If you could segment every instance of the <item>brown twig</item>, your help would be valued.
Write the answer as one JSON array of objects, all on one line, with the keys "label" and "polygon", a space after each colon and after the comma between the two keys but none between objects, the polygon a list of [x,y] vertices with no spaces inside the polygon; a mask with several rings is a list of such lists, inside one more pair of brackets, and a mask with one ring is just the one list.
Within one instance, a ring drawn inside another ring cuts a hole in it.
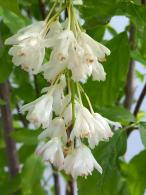
[{"label": "brown twig", "polygon": [[6,144],[6,148],[7,156],[9,167],[9,171],[11,175],[11,176],[15,176],[19,171],[19,165],[16,148],[16,143],[15,145],[14,139],[13,141],[11,137],[11,133],[13,130],[12,119],[12,115],[10,107],[10,100],[9,85],[7,81],[5,83],[1,83],[0,86],[0,98],[6,103],[3,105],[1,105],[1,115],[3,123],[4,135],[5,142]]},{"label": "brown twig", "polygon": [[143,88],[137,101],[137,104],[136,105],[133,113],[135,117],[138,113],[140,108],[145,96],[146,96],[146,82]]},{"label": "brown twig", "polygon": [[[133,99],[134,91],[134,72],[135,64],[133,59],[131,58],[130,60],[128,73],[127,76],[126,89],[125,87],[126,91],[124,104],[125,108],[126,108],[130,110],[131,108],[132,103]],[[133,24],[130,25],[130,30],[129,41],[131,50],[134,50],[135,46],[135,28]]]},{"label": "brown twig", "polygon": [[44,20],[46,16],[46,9],[45,4],[45,0],[39,0],[39,5],[41,13],[42,19]]},{"label": "brown twig", "polygon": [[[134,116],[136,116],[138,112],[143,101],[146,94],[146,82],[139,97],[137,101],[137,103],[135,107],[134,112],[133,111]],[[131,40],[132,45],[133,43],[132,48],[133,50],[135,46],[134,45],[134,41],[135,43],[134,39],[134,35],[135,33],[131,31],[132,34],[130,35],[132,35]],[[127,132],[128,137],[135,128],[129,128]],[[144,5],[146,4],[146,0],[141,0],[141,4]],[[128,82],[128,79],[127,80]],[[132,103],[132,100],[131,101]],[[126,105],[125,106],[126,108]]]},{"label": "brown twig", "polygon": [[75,187],[74,189],[75,186],[73,178],[71,177],[68,181],[66,191],[66,195],[74,195],[75,193]]},{"label": "brown twig", "polygon": [[60,195],[60,179],[58,173],[59,172],[54,171],[53,175],[55,188],[55,195]]},{"label": "brown twig", "polygon": [[[136,105],[134,109],[133,115],[136,117],[138,113],[142,103],[146,95],[146,82],[143,88],[137,101]],[[129,136],[133,130],[134,130],[136,129],[132,127],[132,128],[127,129],[127,136]]]},{"label": "brown twig", "polygon": [[141,4],[145,5],[146,4],[146,0],[141,0]]}]

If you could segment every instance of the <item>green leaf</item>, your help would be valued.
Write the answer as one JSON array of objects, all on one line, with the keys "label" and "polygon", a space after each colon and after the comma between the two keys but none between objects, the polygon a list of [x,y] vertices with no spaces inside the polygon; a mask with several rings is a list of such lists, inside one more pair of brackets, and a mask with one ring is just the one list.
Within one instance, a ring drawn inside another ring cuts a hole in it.
[{"label": "green leaf", "polygon": [[132,113],[128,110],[122,107],[116,106],[112,107],[101,107],[100,109],[96,110],[105,117],[113,121],[115,121],[119,122],[123,125],[129,124],[129,123],[134,121],[135,119]]},{"label": "green leaf", "polygon": [[143,73],[137,70],[135,70],[136,76],[142,83],[144,80],[144,75],[142,74]]},{"label": "green leaf", "polygon": [[110,25],[107,25],[107,29],[112,36],[116,36],[118,34],[116,30]]},{"label": "green leaf", "polygon": [[108,58],[107,56],[107,61],[103,64],[106,74],[107,72],[107,77],[105,81],[103,82],[91,81],[90,79],[85,85],[85,90],[89,96],[93,105],[101,105],[99,106],[106,105],[114,105],[116,102],[120,94],[124,87],[126,79],[127,79],[127,75],[129,64],[129,56],[130,58],[128,39],[127,34],[124,32],[116,36],[110,41],[108,42],[107,47],[111,50],[111,54]]},{"label": "green leaf", "polygon": [[10,57],[9,55],[8,57],[8,50],[5,48],[3,52],[3,54],[1,58],[0,59],[0,83],[2,83],[6,80],[7,80],[8,77],[12,71],[12,66],[13,68],[12,63]]},{"label": "green leaf", "polygon": [[6,150],[6,148],[1,148],[0,151],[0,155],[1,153],[0,158],[0,167],[2,168],[3,167],[4,168],[7,164]]},{"label": "green leaf", "polygon": [[139,126],[141,138],[142,142],[146,149],[146,122],[141,122]]},{"label": "green leaf", "polygon": [[0,97],[0,105],[2,105],[2,106],[6,104],[6,102],[2,99]]},{"label": "green leaf", "polygon": [[94,151],[94,156],[99,164],[101,164],[101,165],[103,169],[103,174],[101,175],[98,173],[95,174],[95,170],[93,175],[92,176],[88,176],[86,180],[81,178],[79,180],[79,187],[78,185],[79,190],[79,194],[82,195],[95,194],[96,191],[96,194],[108,195],[110,194],[115,195],[120,194],[119,191],[121,192],[121,190],[124,184],[124,180],[122,177],[118,168],[118,162],[119,157],[123,155],[125,153],[126,149],[126,134],[122,129],[121,131],[117,131],[110,141],[108,142],[101,142]]},{"label": "green leaf", "polygon": [[17,194],[21,194],[20,190],[21,184],[21,175],[19,174],[14,177],[10,177],[9,173],[7,172],[3,172],[5,171],[0,170],[0,181],[1,179],[0,186],[0,194],[8,195]]},{"label": "green leaf", "polygon": [[3,7],[1,8],[6,9],[15,13],[16,14],[20,15],[20,13],[18,5],[17,0],[11,0],[13,1],[7,0],[0,0],[0,7]]},{"label": "green leaf", "polygon": [[2,9],[0,6],[0,14],[3,18],[4,23],[7,25],[10,30],[12,34],[16,33],[19,29],[25,26],[26,22],[22,17],[15,14],[15,13],[8,10]]},{"label": "green leaf", "polygon": [[146,59],[144,58],[143,57],[140,53],[139,51],[131,51],[131,57],[135,60],[139,62],[143,65],[146,65]]},{"label": "green leaf", "polygon": [[146,7],[144,6],[134,4],[131,0],[131,2],[121,2],[117,5],[116,14],[119,15],[123,15],[129,17],[135,25],[139,26],[146,25]]},{"label": "green leaf", "polygon": [[121,166],[125,176],[127,179],[128,186],[130,193],[130,195],[140,195],[144,194],[144,190],[146,189],[146,157],[146,150],[144,151],[143,151],[132,159],[130,162],[131,163],[125,164],[123,162],[122,166]]},{"label": "green leaf", "polygon": [[[29,195],[40,194],[40,195],[44,194],[41,185],[41,180],[43,173],[44,169],[44,165],[39,157],[35,155],[31,155],[27,160],[24,165],[22,172],[22,194],[25,195]],[[39,192],[41,188],[41,193],[39,193]],[[39,190],[37,193],[38,188]]]},{"label": "green leaf", "polygon": [[141,53],[144,59],[146,59],[146,28],[145,26],[142,34],[141,45],[142,45],[141,48]]},{"label": "green leaf", "polygon": [[98,41],[101,41],[104,35],[106,28],[106,26],[104,25],[97,25],[97,27],[96,28],[88,29],[87,32],[92,38]]},{"label": "green leaf", "polygon": [[41,131],[39,130],[31,130],[23,128],[19,129],[14,129],[16,130],[12,132],[12,136],[15,141],[25,143],[23,144],[30,145],[34,145],[38,143],[38,135],[39,135]]},{"label": "green leaf", "polygon": [[116,6],[117,6],[116,2],[118,1],[114,0],[95,0],[84,0],[83,6],[80,7],[80,11],[82,16],[85,20],[85,27],[88,28],[94,28],[99,24],[104,24],[108,23],[112,15],[114,15]]},{"label": "green leaf", "polygon": [[19,159],[21,163],[24,163],[29,156],[35,153],[36,147],[36,145],[33,145],[23,144],[20,148],[18,152],[19,156]]}]

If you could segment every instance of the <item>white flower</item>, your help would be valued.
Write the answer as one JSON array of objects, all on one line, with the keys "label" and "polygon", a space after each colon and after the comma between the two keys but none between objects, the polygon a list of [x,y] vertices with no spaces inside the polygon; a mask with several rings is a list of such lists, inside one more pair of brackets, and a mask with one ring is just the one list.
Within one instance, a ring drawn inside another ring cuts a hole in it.
[{"label": "white flower", "polygon": [[43,21],[39,21],[41,22],[35,22],[35,23],[21,29],[14,35],[9,38],[6,41],[5,39],[5,44],[8,45],[14,45],[19,44],[26,39],[32,37],[37,37],[38,35],[42,30],[45,26],[45,22]]},{"label": "white flower", "polygon": [[68,59],[69,55],[69,51],[71,44],[75,41],[76,41],[74,34],[71,30],[67,30],[67,29],[65,30],[59,35],[57,40],[56,43],[56,44],[53,49],[54,53],[56,53],[56,56],[59,62],[61,62],[61,63]]},{"label": "white flower", "polygon": [[44,88],[42,91],[42,93],[45,92],[49,91],[47,92],[50,93],[51,91],[53,98],[53,110],[55,113],[55,114],[60,116],[66,107],[69,103],[71,98],[70,95],[71,94],[66,95],[65,97],[64,92],[66,85],[66,80],[65,75],[62,75],[60,79],[60,82],[56,84],[51,86],[51,87]]},{"label": "white flower", "polygon": [[94,120],[95,130],[96,134],[95,132],[94,136],[88,137],[88,141],[91,148],[93,149],[99,142],[100,141],[104,140],[108,140],[111,136],[112,138],[113,133],[114,132],[112,132],[107,119],[103,117],[99,114],[98,113],[94,113],[93,116]]},{"label": "white flower", "polygon": [[50,61],[47,63],[43,65],[42,69],[44,77],[47,81],[52,82],[56,79],[58,75],[64,71],[67,66],[66,63],[59,63],[57,59],[55,57],[56,53],[55,55],[54,52],[52,52],[50,57]]},{"label": "white flower", "polygon": [[90,68],[89,75],[86,76],[90,76],[92,72],[93,80],[105,80],[106,74],[102,65],[97,61],[103,61],[105,58],[105,56],[110,54],[110,50],[101,44],[92,39],[90,36],[83,32],[82,32],[78,38],[78,44],[83,48],[84,52],[84,57],[83,55],[84,63],[86,63]]},{"label": "white flower", "polygon": [[64,30],[64,31],[60,33],[60,36],[59,34],[57,38],[56,36],[56,41],[54,41],[53,51],[52,51],[49,62],[44,65],[42,69],[44,76],[45,79],[51,82],[55,80],[58,75],[64,71],[67,66],[69,57],[69,49],[71,45],[71,44],[75,39],[73,32],[69,30]]},{"label": "white flower", "polygon": [[116,122],[106,119],[109,124],[114,127],[114,130],[116,130],[123,127],[122,126],[119,122]]},{"label": "white flower", "polygon": [[42,156],[45,161],[49,161],[51,163],[56,167],[59,169],[61,169],[63,165],[64,161],[64,156],[62,148],[61,142],[59,138],[56,137],[52,139],[45,144],[41,147],[37,149],[37,154],[41,156]]},{"label": "white flower", "polygon": [[82,5],[83,3],[83,1],[81,0],[75,0],[74,3],[74,5]]},{"label": "white flower", "polygon": [[79,46],[80,45],[76,42],[73,42],[71,46],[69,52],[70,57],[68,61],[68,70],[69,68],[72,72],[72,79],[75,81],[80,81],[84,83],[86,82],[87,78],[91,75],[92,71],[92,67],[90,63],[89,63],[85,60],[84,55],[85,55],[84,52],[83,48]]},{"label": "white flower", "polygon": [[9,38],[5,41],[5,44],[11,45],[15,45],[9,50],[9,54],[13,56],[12,61],[15,65],[19,66],[19,65],[26,71],[36,74],[39,72],[44,58],[45,52],[44,40],[41,34],[43,29],[45,28],[45,22],[41,22],[37,22],[36,23],[22,29],[15,35]]},{"label": "white flower", "polygon": [[45,28],[45,22],[41,22],[37,22],[36,23],[22,29],[15,35],[9,38],[5,41],[5,44],[14,45],[9,51],[9,54],[13,56],[12,61],[15,65],[19,66],[19,65],[26,71],[36,74],[39,72],[40,72],[41,66],[44,58],[45,52],[45,48],[44,43],[45,43],[44,39],[42,35],[43,31]]},{"label": "white flower", "polygon": [[95,136],[96,132],[95,127],[95,123],[94,119],[92,115],[88,110],[88,109],[82,106],[78,103],[76,103],[76,120],[70,136],[71,136],[72,141],[75,137],[82,137],[80,138],[88,137],[86,138],[90,137]]},{"label": "white flower", "polygon": [[66,81],[64,75],[61,77],[60,83],[56,85],[53,95],[53,109],[56,115],[61,115],[64,110],[69,103],[71,98],[70,95],[71,94],[66,95],[65,97],[64,92],[66,85]]},{"label": "white flower", "polygon": [[[92,58],[94,55],[97,59],[97,60],[101,61],[105,60],[106,55],[110,55],[110,50],[106,47],[93,39],[87,34],[83,32],[82,32],[79,37],[78,39],[80,46],[81,44],[84,48],[84,45],[88,45],[91,49],[92,53]],[[91,60],[95,60],[93,59],[91,58]]]},{"label": "white flower", "polygon": [[27,119],[33,123],[38,127],[41,125],[43,126],[43,128],[49,127],[48,126],[52,116],[52,111],[53,97],[48,94],[47,94],[45,95],[44,95],[32,102],[23,106],[21,109],[21,113],[22,112],[28,111],[27,118]]},{"label": "white flower", "polygon": [[47,48],[52,48],[55,44],[56,46],[56,44],[58,37],[63,30],[61,23],[58,22],[60,21],[56,21],[52,23],[50,24],[52,25],[50,25],[48,33],[46,35],[45,40],[46,38],[45,44]]},{"label": "white flower", "polygon": [[64,162],[64,169],[67,174],[71,174],[74,179],[75,177],[75,179],[79,176],[86,176],[90,174],[92,174],[92,172],[94,168],[98,170],[101,174],[102,173],[102,169],[100,165],[97,163],[90,150],[88,147],[82,144],[82,145],[77,148],[76,149],[72,151],[72,153],[67,155]]},{"label": "white flower", "polygon": [[[70,136],[71,140],[74,140],[75,137],[80,138],[87,138],[89,143],[90,147],[93,148],[100,142],[98,141],[107,140],[113,135],[113,134],[108,123],[107,119],[106,119],[99,114],[97,113],[91,114],[88,109],[81,105],[76,101],[75,104],[76,119]],[[68,124],[68,127],[71,123],[72,117],[72,106],[70,103],[69,105],[66,109],[63,115],[64,120],[67,126]]]},{"label": "white flower", "polygon": [[71,103],[68,105],[67,106],[62,114],[62,116],[65,122],[66,126],[69,126],[71,124],[72,118],[72,104]]},{"label": "white flower", "polygon": [[57,117],[55,118],[51,121],[49,126],[48,127],[48,128],[41,133],[38,138],[41,139],[43,139],[47,137],[53,138],[54,137],[63,137],[66,142],[67,137],[66,133],[65,124],[63,119],[59,117]]}]

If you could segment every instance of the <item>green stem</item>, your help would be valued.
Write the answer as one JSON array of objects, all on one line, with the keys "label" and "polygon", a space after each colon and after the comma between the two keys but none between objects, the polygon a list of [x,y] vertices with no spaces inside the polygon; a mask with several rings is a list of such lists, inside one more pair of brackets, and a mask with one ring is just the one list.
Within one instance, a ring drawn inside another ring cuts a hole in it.
[{"label": "green stem", "polygon": [[79,84],[80,83],[76,83],[77,87],[77,91],[79,99],[81,105],[83,105],[81,95]]},{"label": "green stem", "polygon": [[70,82],[71,90],[71,95],[72,109],[72,125],[74,125],[75,121],[75,84],[73,80],[71,78],[71,84]]},{"label": "green stem", "polygon": [[85,97],[88,103],[91,113],[94,113],[94,111],[92,107],[92,105],[88,96],[81,85],[79,83],[79,86]]},{"label": "green stem", "polygon": [[57,2],[55,2],[48,14],[48,15],[45,20],[46,23],[49,19],[57,4]]}]

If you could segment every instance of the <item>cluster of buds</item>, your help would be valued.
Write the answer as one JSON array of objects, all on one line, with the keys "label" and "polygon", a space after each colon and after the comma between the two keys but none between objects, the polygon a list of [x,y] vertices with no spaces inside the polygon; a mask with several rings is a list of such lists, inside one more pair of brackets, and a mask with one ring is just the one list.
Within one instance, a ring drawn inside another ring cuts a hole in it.
[{"label": "cluster of buds", "polygon": [[[32,74],[42,73],[44,77],[49,83],[49,87],[42,89],[42,96],[30,103],[25,105],[21,108],[21,112],[28,111],[27,119],[37,127],[42,127],[43,131],[39,136],[39,140],[44,144],[37,148],[37,154],[43,157],[44,160],[49,162],[59,170],[63,170],[68,174],[75,178],[78,176],[86,176],[91,173],[95,167],[102,174],[102,169],[93,156],[90,149],[93,149],[101,141],[109,139],[113,134],[109,125],[110,121],[103,117],[99,114],[94,112],[90,101],[81,84],[86,82],[89,76],[94,80],[103,81],[107,76],[101,63],[110,52],[108,48],[92,39],[92,38],[83,31],[78,22],[74,8],[71,2],[69,1],[66,6],[68,13],[68,17],[65,22],[59,22],[59,15],[61,11],[51,17],[50,16],[44,21],[36,22],[33,24],[20,30],[14,35],[6,40],[5,44],[13,45],[9,52],[9,54],[13,56],[12,60],[15,65],[19,66],[26,71]],[[44,64],[45,52],[46,48],[51,48],[50,61]],[[89,107],[89,109],[85,107],[82,102],[82,96],[86,97]]]}]

